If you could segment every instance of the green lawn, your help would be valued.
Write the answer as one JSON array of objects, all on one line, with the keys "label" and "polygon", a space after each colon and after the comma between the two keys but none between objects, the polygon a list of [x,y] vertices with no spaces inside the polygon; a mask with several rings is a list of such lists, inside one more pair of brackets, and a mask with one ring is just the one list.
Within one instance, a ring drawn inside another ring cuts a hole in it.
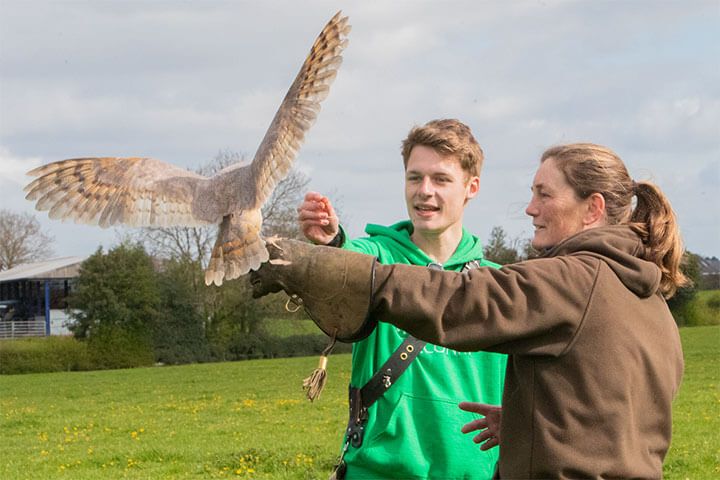
[{"label": "green lawn", "polygon": [[665,474],[667,479],[691,479],[720,478],[720,327],[716,326],[684,328],[680,330],[683,341],[685,361],[685,372],[679,394],[675,401],[673,415],[673,441],[665,465]]},{"label": "green lawn", "polygon": [[[321,398],[312,404],[304,399],[300,384],[316,365],[315,357],[125,370],[0,376],[0,429],[3,441],[0,458],[0,479],[54,478],[85,479],[257,478],[300,479],[326,478],[337,452],[346,417],[346,386],[349,379],[349,355],[334,355],[330,357],[329,382]],[[666,462],[666,479],[709,478],[720,474],[720,327],[682,328],[687,370],[675,407],[673,444]]]},{"label": "green lawn", "polygon": [[0,449],[0,479],[53,478],[83,479],[234,478],[252,478],[305,479],[327,477],[339,447],[346,414],[346,386],[349,380],[349,355],[339,355],[329,361],[329,383],[320,399],[313,404],[304,399],[301,387],[302,379],[315,369],[317,359],[311,357],[126,370],[0,376],[0,429],[4,443]]},{"label": "green lawn", "polygon": [[262,327],[266,333],[272,336],[284,338],[294,335],[317,335],[318,333],[323,334],[311,320],[301,320],[294,318],[279,317],[263,320]]}]

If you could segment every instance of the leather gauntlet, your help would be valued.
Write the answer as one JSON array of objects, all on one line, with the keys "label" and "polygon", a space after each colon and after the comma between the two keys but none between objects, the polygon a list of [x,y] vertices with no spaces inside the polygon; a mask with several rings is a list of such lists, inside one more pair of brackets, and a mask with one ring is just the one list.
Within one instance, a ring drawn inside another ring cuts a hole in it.
[{"label": "leather gauntlet", "polygon": [[270,260],[262,265],[260,269],[250,275],[254,299],[283,289],[290,296],[293,302],[304,307],[310,317],[324,333],[343,342],[356,342],[368,336],[378,323],[369,316],[376,259],[371,256],[330,247],[316,246],[295,240],[281,239],[267,242]]}]

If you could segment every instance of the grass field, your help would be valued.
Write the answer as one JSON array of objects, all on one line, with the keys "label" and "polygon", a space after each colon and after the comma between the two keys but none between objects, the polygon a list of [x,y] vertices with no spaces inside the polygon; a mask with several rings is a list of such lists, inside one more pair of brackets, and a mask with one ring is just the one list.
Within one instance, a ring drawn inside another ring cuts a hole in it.
[{"label": "grass field", "polygon": [[304,321],[291,318],[280,318],[272,318],[263,321],[262,326],[265,332],[272,336],[283,338],[293,335],[306,335],[322,333],[313,322],[308,320]]},{"label": "grass field", "polygon": [[685,361],[685,371],[680,391],[673,408],[673,441],[665,463],[665,476],[669,479],[693,479],[720,478],[720,327],[715,326],[681,328]]},{"label": "grass field", "polygon": [[[107,479],[126,478],[141,479],[244,478],[303,479],[326,478],[338,449],[346,415],[346,386],[349,379],[349,355],[337,355],[330,358],[328,385],[321,398],[312,405],[303,398],[300,382],[316,366],[317,358],[283,359],[126,370],[0,376],[0,430],[3,444],[0,448],[0,479]],[[666,479],[718,478],[720,469],[720,326],[681,329],[685,348],[686,370],[683,386],[675,405],[673,445],[666,461]]]},{"label": "grass field", "polygon": [[317,358],[297,358],[126,370],[0,376],[0,428],[3,443],[0,447],[0,479],[32,479],[65,478],[71,479],[248,478],[308,479],[327,477],[339,447],[346,414],[346,386],[349,380],[349,355],[340,355],[331,359],[329,367],[330,381],[321,398],[313,404],[304,399],[300,384],[316,365]]}]

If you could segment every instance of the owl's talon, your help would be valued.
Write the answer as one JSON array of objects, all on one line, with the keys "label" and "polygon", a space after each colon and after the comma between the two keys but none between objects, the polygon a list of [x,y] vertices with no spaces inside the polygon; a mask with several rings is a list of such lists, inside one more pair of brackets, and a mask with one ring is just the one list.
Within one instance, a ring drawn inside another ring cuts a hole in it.
[{"label": "owl's talon", "polygon": [[292,264],[293,263],[287,260],[281,259],[277,258],[279,259],[273,259],[269,260],[269,263],[273,265],[277,265],[284,266]]},{"label": "owl's talon", "polygon": [[272,236],[265,239],[266,244],[268,244],[272,245],[281,252],[284,250],[278,245],[280,244],[276,243],[283,238],[280,237],[275,235]]}]

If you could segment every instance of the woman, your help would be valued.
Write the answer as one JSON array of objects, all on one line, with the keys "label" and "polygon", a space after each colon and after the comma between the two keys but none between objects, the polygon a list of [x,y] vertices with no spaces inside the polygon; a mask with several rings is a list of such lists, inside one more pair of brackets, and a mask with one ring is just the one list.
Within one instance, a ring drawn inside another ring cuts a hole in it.
[{"label": "woman", "polygon": [[[542,257],[495,270],[483,268],[460,274],[396,265],[372,265],[372,279],[357,295],[371,294],[367,315],[353,319],[357,331],[366,331],[377,319],[394,324],[420,339],[460,350],[483,350],[510,354],[504,391],[500,443],[499,477],[507,478],[661,478],[663,461],[671,440],[671,402],[679,387],[683,368],[682,351],[677,328],[664,300],[687,281],[679,269],[682,251],[675,215],[659,188],[647,182],[634,183],[619,157],[607,148],[592,144],[574,144],[551,148],[544,153],[532,187],[532,199],[527,209],[535,227],[533,246],[544,251]],[[258,294],[281,288],[304,299],[312,316],[316,295],[304,285],[334,275],[320,267],[331,253],[283,244],[272,255],[295,263],[263,268],[253,280]],[[342,275],[351,280],[371,277],[363,260],[349,259]],[[303,282],[307,263],[311,263],[312,282]],[[463,408],[480,411],[481,406],[466,403]],[[488,419],[497,420],[496,411]]]}]

